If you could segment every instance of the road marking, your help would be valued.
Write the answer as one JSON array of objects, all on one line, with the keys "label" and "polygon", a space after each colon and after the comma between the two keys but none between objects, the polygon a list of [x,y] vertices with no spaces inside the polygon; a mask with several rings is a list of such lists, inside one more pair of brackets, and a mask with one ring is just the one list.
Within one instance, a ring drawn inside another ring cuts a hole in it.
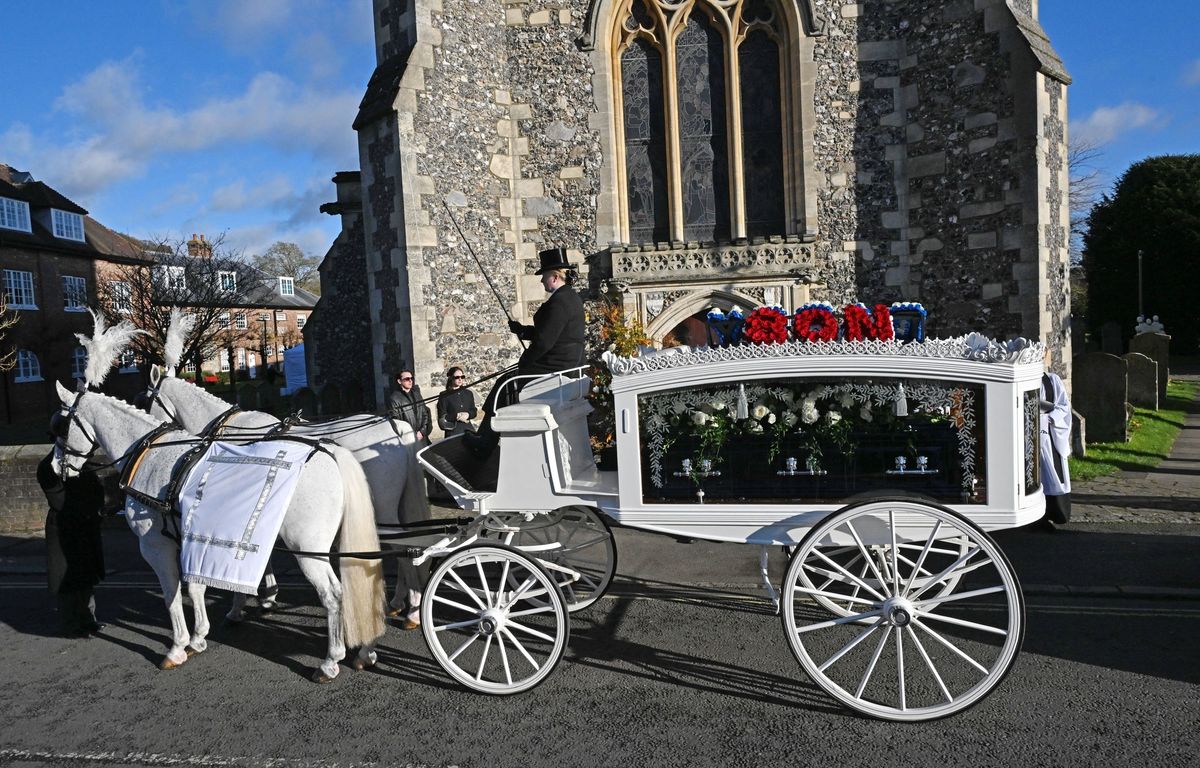
[{"label": "road marking", "polygon": [[[160,766],[169,768],[175,766],[239,766],[273,768],[281,766],[290,766],[320,768],[364,768],[381,764],[374,762],[332,762],[323,760],[270,757],[250,757],[207,755],[169,755],[139,752],[64,752],[0,748],[0,762],[19,761],[35,761],[51,763],[76,763],[80,762],[106,764]],[[388,764],[401,768],[458,768],[458,766],[413,762],[397,763],[390,760]]]}]

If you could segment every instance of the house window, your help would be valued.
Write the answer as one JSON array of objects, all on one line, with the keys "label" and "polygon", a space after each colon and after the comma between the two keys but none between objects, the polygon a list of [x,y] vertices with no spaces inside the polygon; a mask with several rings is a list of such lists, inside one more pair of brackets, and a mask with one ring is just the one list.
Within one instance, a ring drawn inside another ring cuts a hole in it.
[{"label": "house window", "polygon": [[31,232],[29,206],[27,202],[4,197],[0,197],[0,227],[27,232]]},{"label": "house window", "polygon": [[63,275],[62,279],[63,301],[64,310],[70,312],[81,312],[85,310],[87,303],[87,289],[85,277]]},{"label": "house window", "polygon": [[276,322],[282,323],[287,321],[287,316],[285,312],[277,311],[275,314],[275,318]]},{"label": "house window", "polygon": [[40,364],[36,355],[31,350],[18,350],[17,357],[15,382],[19,383],[28,382],[34,382],[42,380]]},{"label": "house window", "polygon": [[183,371],[188,372],[195,372],[196,369],[194,361],[188,361],[183,367]]},{"label": "house window", "polygon": [[279,277],[279,293],[284,296],[290,296],[294,295],[294,280],[290,277]]},{"label": "house window", "polygon": [[221,313],[218,317],[218,327],[221,329],[228,329],[230,326],[230,315],[227,311],[226,313]]},{"label": "house window", "polygon": [[7,304],[10,309],[37,309],[34,299],[33,273],[28,271],[5,269],[4,274],[4,290],[7,297]]},{"label": "house window", "polygon": [[52,208],[52,215],[53,233],[55,237],[81,242],[85,241],[82,215]]},{"label": "house window", "polygon": [[218,271],[219,289],[223,292],[231,293],[236,292],[237,286],[237,277],[236,272],[230,271]]},{"label": "house window", "polygon": [[304,329],[306,322],[306,315],[301,314],[297,314],[296,319],[296,327],[299,329]]},{"label": "house window", "polygon": [[617,115],[620,194],[625,204],[620,212],[628,242],[713,241],[786,234],[786,187],[789,176],[783,146],[792,129],[785,122],[785,95],[790,93],[789,47],[785,21],[779,0],[698,0],[684,5],[675,0],[628,0],[619,16],[613,60]]},{"label": "house window", "polygon": [[134,373],[139,370],[137,364],[135,354],[132,350],[125,350],[118,358],[119,373]]},{"label": "house window", "polygon": [[234,315],[234,320],[235,328],[241,330],[246,330],[248,326],[247,315],[243,312],[239,312]]},{"label": "house window", "polygon": [[74,349],[72,355],[72,363],[71,374],[73,379],[84,379],[85,377],[88,355],[85,347],[79,346]]},{"label": "house window", "polygon": [[220,371],[227,372],[230,370],[230,361],[228,351],[226,348],[219,351],[218,356]]},{"label": "house window", "polygon": [[269,321],[269,314],[265,312],[260,312],[258,315],[258,319],[260,322]]},{"label": "house window", "polygon": [[110,296],[113,310],[120,313],[127,314],[132,313],[132,290],[129,282],[121,281],[117,281],[109,284]]},{"label": "house window", "polygon": [[161,289],[171,291],[181,291],[186,290],[186,275],[185,268],[181,266],[160,266],[155,268],[155,276],[157,284]]},{"label": "house window", "polygon": [[247,366],[246,363],[246,350],[243,348],[237,348],[236,353],[237,368],[240,370],[245,370]]}]

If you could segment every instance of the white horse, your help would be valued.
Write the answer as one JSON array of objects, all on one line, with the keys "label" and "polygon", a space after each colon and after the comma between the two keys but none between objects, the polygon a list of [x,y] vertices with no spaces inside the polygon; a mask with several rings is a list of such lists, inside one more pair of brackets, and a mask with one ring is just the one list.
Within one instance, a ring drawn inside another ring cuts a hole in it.
[{"label": "white horse", "polygon": [[[136,460],[136,486],[154,498],[167,499],[176,465],[196,440],[184,431],[166,431],[159,440],[164,444],[137,457],[133,455],[144,437],[162,426],[160,421],[112,397],[93,392],[74,393],[57,384],[62,409],[55,418],[55,461],[66,475],[77,474],[88,456],[98,448],[121,463]],[[302,468],[295,493],[285,513],[279,536],[290,549],[331,552],[336,538],[340,552],[377,551],[379,544],[375,529],[370,495],[360,466],[346,450],[331,445],[328,453],[318,450]],[[382,615],[383,587],[379,561],[341,558],[341,582],[327,557],[298,556],[300,568],[317,591],[328,618],[328,645],[326,657],[311,677],[318,682],[329,682],[337,675],[348,644],[360,647],[356,668],[375,664],[374,644],[387,629]],[[206,650],[209,627],[202,584],[187,584],[195,615],[194,630],[189,638],[182,605],[178,556],[175,544],[163,534],[166,513],[129,496],[125,508],[126,521],[139,539],[140,552],[157,574],[172,623],[172,646],[159,667],[170,670],[184,663],[191,654]]]},{"label": "white horse", "polygon": [[[404,421],[369,415],[359,415],[326,422],[287,424],[286,434],[328,439],[351,452],[362,467],[375,504],[377,522],[405,524],[430,519],[423,471],[415,455],[419,448],[413,428]],[[270,413],[239,410],[220,398],[175,376],[174,372],[181,358],[184,342],[192,327],[192,318],[172,308],[164,352],[165,371],[152,384],[149,394],[151,415],[173,421],[191,433],[205,436],[218,428],[223,439],[238,441],[258,438],[281,428],[281,421]],[[422,585],[419,573],[409,558],[398,558],[398,578],[388,615],[403,616],[406,630],[418,627]],[[238,594],[227,618],[239,622],[244,616],[245,595]]]}]

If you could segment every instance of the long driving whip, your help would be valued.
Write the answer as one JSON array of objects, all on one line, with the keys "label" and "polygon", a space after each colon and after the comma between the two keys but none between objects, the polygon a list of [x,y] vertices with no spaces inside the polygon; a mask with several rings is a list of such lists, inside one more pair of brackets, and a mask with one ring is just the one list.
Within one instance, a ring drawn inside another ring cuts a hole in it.
[{"label": "long driving whip", "polygon": [[[502,296],[479,259],[453,213],[448,203],[443,199],[443,204],[462,241],[466,246],[470,254],[475,261],[481,273],[490,287],[510,324],[514,319],[509,312]],[[524,341],[518,337],[518,341],[524,350],[525,346]]]}]

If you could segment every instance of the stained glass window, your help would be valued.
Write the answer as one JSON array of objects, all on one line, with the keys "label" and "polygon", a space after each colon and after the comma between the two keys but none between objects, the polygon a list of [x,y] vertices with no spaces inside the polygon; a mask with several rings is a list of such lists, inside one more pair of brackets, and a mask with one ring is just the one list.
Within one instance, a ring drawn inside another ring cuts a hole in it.
[{"label": "stained glass window", "polygon": [[622,85],[624,97],[624,124],[627,198],[631,242],[648,242],[669,240],[669,228],[663,93],[663,72],[661,56],[651,43],[636,38],[622,56]]},{"label": "stained glass window", "polygon": [[684,239],[709,241],[729,238],[728,158],[726,136],[724,44],[721,35],[701,13],[693,13],[677,42],[678,95],[678,124],[681,154],[681,185]]},{"label": "stained glass window", "polygon": [[765,31],[757,30],[750,33],[739,47],[739,61],[742,85],[741,96],[746,229],[749,237],[785,233],[782,142],[778,46]]}]

